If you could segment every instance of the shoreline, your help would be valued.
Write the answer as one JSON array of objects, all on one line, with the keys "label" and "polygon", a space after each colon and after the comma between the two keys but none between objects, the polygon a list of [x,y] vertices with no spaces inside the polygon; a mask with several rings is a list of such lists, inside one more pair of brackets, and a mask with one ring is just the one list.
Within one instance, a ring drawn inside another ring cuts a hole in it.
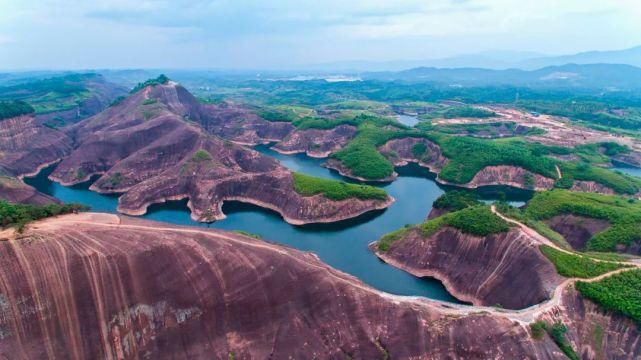
[{"label": "shoreline", "polygon": [[236,201],[257,206],[261,208],[274,211],[280,215],[286,223],[296,226],[333,223],[352,219],[373,211],[384,210],[393,204],[396,200],[392,197],[388,195],[388,200],[375,205],[368,209],[362,210],[349,215],[337,217],[331,217],[308,221],[300,219],[295,219],[288,216],[278,206],[247,197],[239,196],[231,196],[225,197],[220,201],[217,214],[213,216],[211,221],[202,219],[197,213],[192,206],[191,200],[189,194],[182,194],[163,198],[156,201],[146,203],[138,208],[130,209],[122,208],[119,203],[117,210],[120,213],[133,216],[142,216],[147,214],[149,206],[157,204],[163,204],[169,201],[178,201],[188,199],[187,206],[190,211],[190,218],[196,222],[205,223],[213,222],[225,219],[227,216],[223,213],[222,208],[226,201]]},{"label": "shoreline", "polygon": [[453,297],[462,302],[472,303],[471,306],[486,307],[489,305],[483,305],[480,299],[471,295],[465,294],[457,290],[453,285],[449,278],[436,271],[430,270],[419,270],[406,265],[388,256],[377,250],[376,245],[378,244],[378,240],[368,244],[368,249],[373,252],[375,256],[386,264],[393,267],[408,273],[418,278],[427,278],[425,277],[433,278],[441,282],[446,289]]},{"label": "shoreline", "polygon": [[63,159],[64,158],[60,158],[55,160],[41,164],[41,165],[37,166],[36,170],[30,173],[21,174],[16,177],[23,182],[25,177],[34,177],[38,175],[42,170],[62,161]]}]

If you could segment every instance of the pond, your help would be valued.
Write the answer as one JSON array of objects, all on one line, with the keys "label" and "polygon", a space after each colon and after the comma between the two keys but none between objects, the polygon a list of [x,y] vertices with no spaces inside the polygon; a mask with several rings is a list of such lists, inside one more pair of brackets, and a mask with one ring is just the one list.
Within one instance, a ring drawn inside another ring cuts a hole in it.
[{"label": "pond", "polygon": [[418,123],[419,121],[417,117],[418,116],[413,116],[401,114],[400,113],[397,117],[398,121],[403,124],[412,127]]}]

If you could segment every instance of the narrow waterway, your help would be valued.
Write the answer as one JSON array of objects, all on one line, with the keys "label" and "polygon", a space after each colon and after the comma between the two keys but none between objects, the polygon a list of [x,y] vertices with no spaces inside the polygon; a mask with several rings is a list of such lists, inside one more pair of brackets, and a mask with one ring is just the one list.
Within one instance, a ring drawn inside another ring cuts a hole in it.
[{"label": "narrow waterway", "polygon": [[[384,211],[372,212],[355,219],[333,224],[294,226],[287,223],[275,212],[239,202],[228,202],[222,207],[227,219],[208,224],[192,221],[184,200],[151,206],[144,218],[183,225],[207,227],[229,230],[241,230],[256,234],[267,240],[282,243],[302,250],[314,252],[325,262],[334,267],[357,277],[373,287],[393,294],[419,296],[448,301],[457,302],[437,280],[417,278],[383,263],[368,250],[367,245],[387,233],[409,224],[420,223],[425,219],[434,200],[445,191],[433,179],[433,175],[414,164],[397,170],[401,176],[392,183],[379,185],[395,198],[396,202]],[[65,202],[76,202],[90,205],[93,211],[116,212],[117,195],[102,195],[88,190],[90,182],[70,187],[65,187],[48,179],[53,167],[44,170],[34,178],[25,178],[26,182],[42,192],[56,197]],[[335,172],[320,166],[324,160],[310,158],[303,155],[288,156],[279,154],[261,145],[257,150],[274,157],[290,169],[316,176],[341,180],[346,180]],[[509,197],[517,205],[529,197],[527,192],[507,191]],[[484,190],[481,195],[487,199],[499,198],[506,188]]]},{"label": "narrow waterway", "polygon": [[622,163],[618,162],[615,162],[613,167],[610,169],[617,171],[619,171],[623,173],[641,178],[641,168],[636,167]]}]

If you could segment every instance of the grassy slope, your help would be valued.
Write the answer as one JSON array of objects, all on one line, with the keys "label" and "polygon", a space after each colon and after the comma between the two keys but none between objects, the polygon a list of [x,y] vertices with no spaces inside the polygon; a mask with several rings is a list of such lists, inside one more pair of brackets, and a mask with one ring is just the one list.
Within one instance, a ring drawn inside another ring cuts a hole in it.
[{"label": "grassy slope", "polygon": [[559,186],[571,187],[574,180],[592,180],[611,188],[620,193],[632,194],[641,189],[641,180],[605,169],[582,163],[566,162],[551,158],[546,155],[559,154],[566,155],[576,152],[582,159],[601,164],[607,158],[601,153],[604,148],[607,154],[625,151],[625,149],[603,144],[596,146],[584,146],[576,150],[555,146],[547,146],[531,143],[518,138],[492,140],[443,134],[426,125],[411,129],[403,126],[393,119],[363,114],[353,116],[346,113],[335,118],[327,118],[306,116],[294,118],[293,112],[283,111],[263,114],[274,121],[290,121],[299,129],[331,129],[337,126],[346,124],[358,127],[357,136],[342,149],[331,156],[351,170],[352,175],[370,180],[385,179],[393,174],[393,165],[377,148],[393,138],[412,137],[424,137],[436,143],[441,147],[443,153],[449,160],[438,176],[449,183],[462,184],[469,182],[479,171],[488,166],[507,165],[522,167],[532,172],[551,178],[556,179],[557,175],[555,165],[560,165],[565,178],[559,182]]},{"label": "grassy slope", "polygon": [[66,110],[74,108],[83,101],[90,97],[90,92],[87,86],[87,82],[93,81],[95,75],[91,74],[71,74],[63,76],[31,81],[26,83],[4,87],[0,87],[0,100],[22,100],[31,104],[37,113],[45,113],[55,111]]},{"label": "grassy slope", "polygon": [[443,179],[452,183],[463,184],[471,181],[476,174],[486,166],[507,165],[518,166],[550,178],[556,178],[555,160],[544,156],[545,154],[542,150],[548,150],[534,144],[527,143],[521,140],[489,140],[466,137],[457,137],[441,136],[436,139],[445,156],[450,160],[438,176]]},{"label": "grassy slope", "polygon": [[576,282],[576,289],[585,297],[594,301],[606,309],[615,311],[631,318],[641,326],[641,270],[631,270],[607,277],[597,282],[590,283],[582,282]]},{"label": "grassy slope", "polygon": [[580,193],[557,189],[537,194],[530,200],[524,215],[528,218],[535,220],[545,220],[561,214],[571,213],[577,215],[599,219],[603,219],[609,221],[611,225],[608,229],[597,234],[588,242],[587,249],[595,251],[613,251],[618,243],[626,245],[641,238],[641,201],[623,198],[619,196],[614,196],[589,193]]},{"label": "grassy slope", "polygon": [[377,200],[383,200],[387,199],[387,195],[385,191],[376,187],[365,185],[350,184],[338,181],[319,178],[314,177],[300,173],[293,173],[294,185],[295,191],[304,196],[311,196],[320,194],[331,200],[342,200],[352,198],[356,198],[364,200],[372,199]]},{"label": "grassy slope", "polygon": [[492,213],[488,205],[475,205],[457,211],[448,213],[439,217],[432,219],[413,227],[407,227],[383,236],[378,243],[378,249],[381,251],[387,251],[393,242],[400,239],[408,231],[414,228],[419,229],[425,237],[429,237],[445,226],[450,226],[460,230],[461,232],[477,236],[486,236],[503,232],[508,231],[511,225]]},{"label": "grassy slope", "polygon": [[566,277],[590,278],[598,276],[602,274],[622,268],[627,266],[621,264],[610,262],[596,261],[586,256],[578,254],[570,254],[562,252],[546,245],[542,245],[540,248],[541,252],[554,264],[559,274]]}]

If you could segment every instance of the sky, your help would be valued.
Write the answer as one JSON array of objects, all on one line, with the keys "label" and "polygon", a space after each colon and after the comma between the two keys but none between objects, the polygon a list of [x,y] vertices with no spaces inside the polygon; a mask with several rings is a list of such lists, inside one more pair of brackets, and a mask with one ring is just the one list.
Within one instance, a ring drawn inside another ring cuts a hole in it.
[{"label": "sky", "polygon": [[636,0],[549,0],[527,1],[497,0],[255,0],[168,1],[130,0],[81,1],[41,0],[0,0],[0,70],[27,69],[159,68],[240,69],[278,69],[348,61],[384,62],[398,60],[438,59],[464,54],[502,50],[533,52],[539,54],[564,54],[592,50],[612,50],[641,45],[641,4]]}]

